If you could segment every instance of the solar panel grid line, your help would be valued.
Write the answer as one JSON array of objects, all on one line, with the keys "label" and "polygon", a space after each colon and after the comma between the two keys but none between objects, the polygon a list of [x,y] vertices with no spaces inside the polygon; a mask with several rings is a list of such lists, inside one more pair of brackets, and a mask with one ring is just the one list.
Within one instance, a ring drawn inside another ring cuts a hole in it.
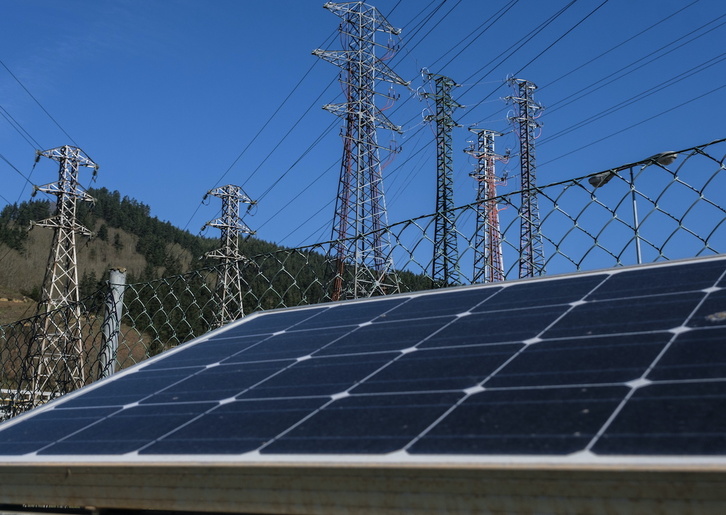
[{"label": "solar panel grid line", "polygon": [[[137,455],[142,452],[147,448],[177,432],[192,424],[196,421],[207,415],[220,406],[226,404],[228,404],[235,401],[236,397],[243,394],[244,390],[233,396],[218,400],[215,404],[211,405],[209,409],[199,414],[195,417],[175,427],[171,430],[145,445],[142,446],[131,453]],[[254,387],[270,378],[268,377],[249,387],[248,389],[254,388]],[[282,367],[278,372],[274,373],[270,377],[283,372],[287,369]],[[219,363],[216,363],[212,366],[219,366]],[[293,365],[296,363],[292,362],[288,367]],[[170,388],[174,386],[175,385],[171,385]]]},{"label": "solar panel grid line", "polygon": [[[162,439],[175,432],[182,429],[186,426],[190,424],[207,414],[215,408],[213,407],[208,410],[208,411],[201,414],[197,417],[183,424],[176,428],[172,431],[164,435],[158,439]],[[314,411],[302,420],[299,422],[302,422],[306,419],[313,415],[318,411]],[[153,442],[148,445],[141,448],[135,452],[142,452],[146,446],[147,447],[155,442]],[[337,395],[334,395],[331,401],[341,397]],[[275,374],[265,379],[265,381],[271,379]],[[292,427],[283,433],[283,434],[294,428],[296,426],[292,426]],[[281,369],[278,373],[282,372],[287,369]],[[281,331],[275,334],[281,334],[285,331]],[[328,403],[320,408],[318,409],[323,409]],[[237,395],[241,395],[245,392],[241,392]],[[145,399],[143,399],[139,402],[144,402]],[[294,329],[293,325],[290,329]],[[295,363],[291,363],[290,366],[291,366]],[[366,325],[365,323],[359,325]],[[254,384],[253,386],[249,388],[254,388]],[[264,342],[263,339],[260,343]],[[170,386],[173,387],[173,385]]]},{"label": "solar panel grid line", "polygon": [[[71,392],[46,404],[6,421],[2,424],[2,428],[8,428],[23,422],[26,418],[36,416],[42,416],[42,414],[55,409],[58,403],[67,403],[71,402],[80,395],[87,395],[98,388],[105,387],[109,384],[113,384],[129,374],[135,373],[139,370],[145,368],[154,362],[160,359],[165,358],[183,350],[181,346],[166,352],[162,355],[158,355],[125,370],[119,372],[111,376],[104,381],[99,381],[86,386],[82,389]],[[197,339],[194,343],[201,343],[208,340],[209,337],[217,333],[224,331],[229,328],[221,328]],[[138,404],[137,400],[109,413],[116,413],[122,409],[130,407]],[[69,433],[65,437],[71,436],[86,428],[82,428]],[[30,454],[37,455],[44,447],[41,447]],[[107,418],[106,415],[94,423],[97,423]],[[45,448],[53,444],[50,442]]]},{"label": "solar panel grid line", "polygon": [[[33,410],[33,413],[39,414],[55,408],[57,402],[62,402],[66,403],[70,402],[81,393],[85,394],[97,388],[121,379],[127,375],[132,374],[151,366],[160,359],[167,359],[176,353],[188,350],[188,346],[181,346],[151,358],[135,366],[114,375],[105,381],[99,381],[88,386],[83,389],[70,393],[62,398]],[[147,397],[143,397],[135,402],[121,406],[119,410],[109,413],[89,426],[67,434],[65,438],[69,438],[81,431],[86,429],[107,419],[108,417],[125,409],[139,405],[144,399],[153,396],[150,393]],[[189,347],[201,344],[213,338],[217,335],[224,335],[229,329],[233,329],[230,325],[216,330],[194,341],[189,343]],[[26,417],[31,414],[24,414],[7,422],[3,425],[8,427],[22,421]],[[52,443],[40,448],[31,454],[36,455],[43,450],[52,445]],[[167,386],[167,388],[185,380],[188,376],[185,375],[182,379]]]},{"label": "solar panel grid line", "polygon": [[[175,427],[170,431],[136,450],[133,454],[143,453],[145,449],[155,444],[160,440],[162,440],[192,424],[214,410],[220,405],[232,402],[238,397],[244,395],[245,392],[250,390],[263,383],[272,379],[277,375],[283,373],[300,360],[296,360],[290,362],[286,367],[282,368],[254,384],[230,397],[219,401],[218,404],[213,405],[206,411],[201,413],[195,417]],[[326,405],[335,400],[335,398],[331,398],[329,402],[325,404],[317,410],[312,412],[300,422],[314,415],[319,409],[323,409]],[[272,334],[277,335],[283,334],[287,331],[282,331]],[[285,433],[295,427],[291,426]],[[219,366],[221,363],[215,363],[214,366]],[[266,339],[262,339],[259,343],[263,343]],[[171,384],[170,388],[175,386]],[[162,393],[163,391],[156,393]]]},{"label": "solar panel grid line", "polygon": [[[403,350],[409,351],[399,355],[395,357],[388,363],[383,365],[383,367],[369,375],[369,377],[373,376],[377,374],[383,369],[387,367],[392,365],[395,361],[399,359],[404,355],[414,351],[415,347],[411,347]],[[454,313],[458,318],[465,315],[470,312],[467,311],[463,313]],[[422,339],[420,339],[420,343],[426,341],[431,336],[427,336]],[[445,327],[454,322],[457,319],[453,319],[447,323],[444,327]],[[441,329],[436,330],[431,334],[435,334],[444,328],[439,328]],[[475,307],[485,300],[481,300],[473,306]],[[385,316],[385,314],[380,317],[375,319],[374,318],[374,322]],[[275,440],[279,439],[283,435],[279,435]],[[366,378],[364,378],[360,383],[364,382]],[[353,385],[353,389],[355,389],[357,385]],[[299,422],[303,423],[304,421]],[[260,450],[264,449],[264,447],[261,449]],[[410,300],[407,302],[411,302]]]},{"label": "solar panel grid line", "polygon": [[585,454],[592,454],[592,450],[595,444],[596,444],[628,402],[636,390],[636,387],[631,386],[629,392],[625,395],[620,403],[613,411],[605,422],[581,452]]},{"label": "solar panel grid line", "polygon": [[674,334],[638,380],[632,381],[626,384],[630,385],[631,389],[623,399],[619,406],[614,410],[608,419],[585,448],[583,452],[587,453],[591,453],[594,446],[597,442],[607,430],[629,401],[638,388],[647,385],[652,384],[652,381],[646,379],[649,374],[656,366],[663,356],[667,353],[679,334],[690,330],[687,326],[688,323],[695,315],[711,293],[719,290],[715,285],[724,279],[726,272],[723,272],[713,286],[702,289],[705,294],[684,321],[683,325],[673,328],[667,330]]},{"label": "solar panel grid line", "polygon": [[631,389],[623,400],[590,443],[586,448],[586,451],[591,451],[594,446],[607,431],[627,404],[640,388],[653,384],[653,381],[647,378],[656,367],[661,360],[669,351],[679,336],[693,330],[687,326],[695,316],[701,309],[711,294],[721,290],[717,285],[723,282],[726,276],[726,272],[721,272],[720,276],[711,285],[701,289],[704,294],[696,305],[684,320],[682,325],[667,329],[673,335],[639,379],[628,383]]},{"label": "solar panel grid line", "polygon": [[[382,364],[382,366],[372,372],[346,390],[332,395],[330,401],[308,415],[271,440],[268,444],[262,445],[256,452],[263,451],[269,445],[287,434],[325,408],[333,402],[342,398],[349,396],[349,390],[355,388],[360,383],[365,382],[366,379],[377,374],[382,370],[391,365],[397,359],[409,352],[413,351],[414,347],[410,347],[404,350],[398,355],[392,358],[392,360]],[[361,327],[368,327],[374,322],[385,317],[389,311],[381,314],[369,322],[359,323],[357,327],[352,330],[354,331]],[[409,297],[399,306],[411,301]],[[320,350],[326,349],[327,345],[324,345]],[[328,345],[334,344],[335,340],[329,344]],[[447,322],[451,323],[453,320]],[[387,322],[381,322],[385,324]]]},{"label": "solar panel grid line", "polygon": [[[475,394],[480,393],[485,389],[484,385],[501,370],[520,355],[529,344],[541,339],[540,336],[561,319],[568,312],[565,311],[538,334],[530,339],[525,341],[525,345],[513,354],[497,368],[490,373],[486,378],[474,386],[464,390],[464,396],[455,404],[442,414],[418,435],[405,446],[403,447],[402,451],[406,451],[422,438],[459,406],[469,397]],[[492,299],[495,303],[497,300],[496,295],[503,290],[499,290],[492,295],[488,300]],[[575,305],[579,305],[579,301],[573,301],[570,305],[570,309]],[[475,309],[485,301],[483,301],[474,307]],[[472,314],[468,312],[461,316]]]},{"label": "solar panel grid line", "polygon": [[[510,362],[519,356],[526,347],[522,347],[512,355],[478,384],[472,387],[467,388],[464,392],[467,396],[484,391],[484,385],[502,369],[506,367]],[[467,398],[463,397],[460,401],[451,408],[420,435],[407,445],[406,449],[427,433],[428,430],[434,426],[449,413],[453,410]],[[544,329],[539,333],[540,335],[553,325],[567,313],[565,312],[552,322]],[[537,342],[541,340],[539,335],[523,342],[527,345]],[[569,303],[571,306],[578,305],[583,301],[577,301]],[[491,298],[495,303],[497,300],[497,292]],[[472,313],[468,312],[461,315],[468,315]],[[492,311],[491,313],[496,313],[496,311]]]},{"label": "solar panel grid line", "polygon": [[[433,456],[477,461],[499,456],[572,462],[604,462],[629,455],[665,457],[681,448],[697,457],[726,455],[724,416],[705,422],[711,405],[726,401],[726,363],[720,346],[726,335],[726,285],[724,256],[686,261],[416,293],[255,314],[0,426],[0,454],[30,461],[64,456],[77,460],[105,454],[132,461],[192,456],[210,459],[281,460],[305,456],[329,461],[339,454],[353,460],[414,461]],[[673,421],[653,410],[664,405]],[[638,435],[637,423],[647,427],[648,435]],[[59,426],[43,436],[43,426]]]},{"label": "solar panel grid line", "polygon": [[[673,337],[667,344],[661,352],[655,359],[643,375],[644,379],[653,370],[663,357],[670,349],[679,335],[693,330],[687,326],[706,302],[710,295],[716,291],[721,291],[718,287],[714,286],[701,290],[706,294],[690,314],[684,322],[683,325],[669,329],[669,332],[673,332]],[[724,272],[716,283],[717,284],[726,278],[726,272]]]}]

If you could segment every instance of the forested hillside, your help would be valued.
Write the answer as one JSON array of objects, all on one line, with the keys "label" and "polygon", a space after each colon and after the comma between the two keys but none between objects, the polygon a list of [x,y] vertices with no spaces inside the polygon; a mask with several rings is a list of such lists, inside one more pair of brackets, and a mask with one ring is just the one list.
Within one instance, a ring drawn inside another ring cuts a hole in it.
[{"label": "forested hillside", "polygon": [[[215,241],[194,236],[150,215],[150,207],[139,202],[103,188],[88,191],[96,200],[95,205],[81,203],[78,209],[79,222],[96,233],[93,238],[77,237],[78,264],[83,294],[93,289],[110,267],[127,268],[131,280],[142,280],[185,271],[207,250],[214,247]],[[46,200],[34,200],[16,205],[8,205],[0,213],[0,287],[7,291],[15,291],[37,299],[44,276],[52,239],[52,230],[31,225],[33,221],[39,221],[52,216],[53,204]]]},{"label": "forested hillside", "polygon": [[[205,265],[204,254],[220,245],[217,239],[197,236],[152,216],[150,207],[118,192],[102,188],[88,190],[96,200],[94,204],[82,203],[78,205],[78,218],[80,223],[94,232],[94,238],[77,237],[79,275],[81,279],[82,293],[88,293],[111,267],[126,268],[129,282],[144,281],[185,272]],[[33,200],[16,205],[8,205],[0,213],[0,290],[14,291],[33,298],[37,297],[43,280],[52,238],[52,230],[31,225],[33,221],[38,221],[51,217],[54,205],[46,200]],[[254,254],[279,250],[277,246],[252,238],[242,244],[245,254]]]},{"label": "forested hillside", "polygon": [[[115,191],[103,188],[88,190],[96,200],[95,204],[80,203],[78,210],[79,222],[96,233],[92,239],[78,237],[77,242],[81,296],[91,294],[102,285],[110,268],[126,268],[128,283],[143,282],[162,277],[167,277],[214,264],[203,258],[205,253],[220,246],[217,239],[197,236],[152,216],[150,207]],[[33,314],[33,309],[39,297],[52,241],[52,229],[33,226],[31,222],[51,217],[54,205],[46,200],[33,200],[16,205],[8,205],[0,213],[0,324]],[[248,279],[253,296],[260,304],[248,308],[263,309],[320,301],[325,295],[323,283],[330,272],[322,254],[311,252],[288,253],[277,245],[251,237],[244,240],[240,246],[241,252],[254,260],[249,269]],[[430,282],[422,277],[404,273],[401,278],[407,291],[429,287]]]}]

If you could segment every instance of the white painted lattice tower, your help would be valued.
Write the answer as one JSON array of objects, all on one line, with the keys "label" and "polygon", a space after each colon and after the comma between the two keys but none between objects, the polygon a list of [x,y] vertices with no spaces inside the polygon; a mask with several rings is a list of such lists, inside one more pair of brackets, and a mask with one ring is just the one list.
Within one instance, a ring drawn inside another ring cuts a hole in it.
[{"label": "white painted lattice tower", "polygon": [[220,261],[215,292],[217,307],[215,314],[215,326],[219,327],[244,316],[243,301],[244,292],[241,266],[245,263],[246,259],[239,250],[239,236],[245,234],[255,234],[252,230],[241,221],[240,210],[240,203],[252,205],[256,203],[247,196],[239,186],[227,185],[210,190],[207,194],[222,199],[222,216],[205,224],[204,228],[209,227],[217,228],[221,230],[220,248],[208,253],[204,256]]},{"label": "white painted lattice tower", "polygon": [[401,128],[390,122],[375,103],[376,95],[381,95],[390,103],[396,98],[391,92],[381,93],[376,92],[376,84],[382,81],[402,85],[408,84],[383,62],[393,55],[393,45],[389,43],[386,55],[379,57],[376,52],[385,46],[375,42],[376,33],[384,33],[392,37],[400,33],[373,7],[361,2],[328,3],[323,6],[341,18],[340,33],[346,49],[337,51],[316,49],[313,54],[341,68],[340,81],[346,98],[344,103],[324,105],[324,109],[345,119],[342,134],[344,147],[333,226],[331,257],[335,264],[331,296],[333,300],[374,296],[398,291],[398,281],[393,270],[390,242],[386,233],[387,218],[379,150],[397,152],[396,148],[385,148],[378,144],[376,129],[387,129],[394,132],[401,132]]},{"label": "white painted lattice tower", "polygon": [[25,380],[30,383],[30,403],[36,405],[50,398],[79,388],[85,384],[87,372],[85,368],[83,337],[81,330],[81,313],[77,261],[76,235],[91,236],[92,232],[77,221],[77,201],[94,202],[93,198],[79,185],[78,176],[80,167],[92,168],[95,177],[98,167],[80,148],[67,145],[37,153],[36,163],[42,156],[59,162],[59,178],[57,182],[38,187],[37,191],[57,196],[56,213],[48,219],[35,222],[35,226],[53,228],[53,240],[38,309],[38,321],[34,327],[24,368]]}]

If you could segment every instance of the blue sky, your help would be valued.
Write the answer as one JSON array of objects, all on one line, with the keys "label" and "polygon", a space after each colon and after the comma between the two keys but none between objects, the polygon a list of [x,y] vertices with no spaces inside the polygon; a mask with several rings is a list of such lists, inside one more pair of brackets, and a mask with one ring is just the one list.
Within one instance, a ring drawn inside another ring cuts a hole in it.
[{"label": "blue sky", "polygon": [[[321,0],[248,1],[134,0],[98,1],[5,0],[0,25],[0,72],[0,205],[30,199],[30,182],[41,185],[57,180],[57,164],[45,159],[33,168],[35,148],[47,149],[67,144],[78,145],[101,166],[95,186],[116,190],[151,206],[151,214],[197,234],[205,222],[219,217],[219,201],[201,202],[206,192],[218,185],[238,184],[259,203],[244,220],[263,239],[292,246],[326,240],[330,234],[342,150],[339,119],[321,108],[323,104],[341,101],[336,67],[311,55],[313,48],[341,49],[337,34],[339,18],[324,8]],[[472,136],[466,129],[473,124],[507,133],[496,140],[498,150],[517,145],[506,116],[512,109],[503,99],[513,92],[504,82],[511,74],[538,84],[535,99],[544,106],[536,152],[538,184],[542,185],[595,172],[645,158],[658,152],[682,149],[724,137],[723,114],[726,110],[726,3],[721,0],[382,0],[372,2],[394,27],[402,28],[399,52],[388,64],[412,86],[396,88],[401,98],[386,114],[405,131],[395,137],[402,150],[383,171],[390,223],[435,211],[435,133],[422,119],[429,106],[415,94],[430,87],[421,78],[421,68],[450,77],[461,85],[452,94],[464,106],[453,114],[460,127],[453,131],[456,205],[474,201],[473,160],[463,152]],[[90,186],[90,174],[83,171],[80,183]],[[378,138],[385,143],[391,136],[381,131]],[[499,191],[516,190],[516,181]]]}]

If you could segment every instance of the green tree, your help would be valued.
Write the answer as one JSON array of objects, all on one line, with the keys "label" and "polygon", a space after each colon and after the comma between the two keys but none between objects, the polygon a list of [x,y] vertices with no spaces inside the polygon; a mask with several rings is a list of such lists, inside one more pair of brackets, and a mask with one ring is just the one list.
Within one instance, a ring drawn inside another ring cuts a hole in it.
[{"label": "green tree", "polygon": [[120,234],[117,232],[114,237],[114,239],[113,246],[116,251],[119,252],[124,249],[124,245],[122,242]]},{"label": "green tree", "polygon": [[108,227],[105,223],[100,226],[96,236],[100,240],[106,242],[108,241]]}]

